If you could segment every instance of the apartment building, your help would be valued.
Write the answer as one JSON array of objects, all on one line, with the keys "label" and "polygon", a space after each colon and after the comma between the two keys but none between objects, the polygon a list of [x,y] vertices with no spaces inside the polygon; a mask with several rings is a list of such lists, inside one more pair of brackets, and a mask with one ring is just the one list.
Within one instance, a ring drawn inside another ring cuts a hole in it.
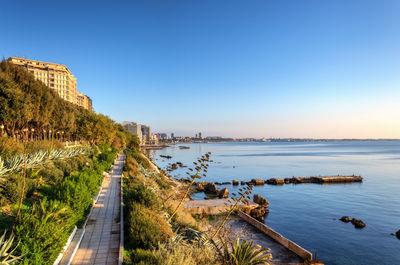
[{"label": "apartment building", "polygon": [[65,100],[83,107],[89,110],[92,110],[92,100],[84,94],[77,91],[77,80],[67,67],[64,65],[39,61],[16,57],[11,57],[7,60],[16,65],[24,67],[38,80],[42,82],[50,88],[55,90],[59,95],[59,96]]},{"label": "apartment building", "polygon": [[78,91],[77,94],[77,105],[78,105],[88,110],[89,110],[93,111],[92,102],[91,98],[84,94]]},{"label": "apartment building", "polygon": [[142,128],[140,124],[133,122],[128,121],[124,121],[123,123],[122,121],[122,126],[127,130],[133,134],[138,136],[140,143],[144,143],[143,142]]}]

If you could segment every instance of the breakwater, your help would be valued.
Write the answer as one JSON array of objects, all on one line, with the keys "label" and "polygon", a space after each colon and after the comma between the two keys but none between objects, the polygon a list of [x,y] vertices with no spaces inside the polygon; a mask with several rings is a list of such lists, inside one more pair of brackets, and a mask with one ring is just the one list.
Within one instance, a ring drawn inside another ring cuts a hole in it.
[{"label": "breakwater", "polygon": [[267,184],[272,185],[297,184],[307,183],[324,184],[345,183],[360,182],[364,181],[362,177],[353,175],[349,176],[335,175],[337,176],[317,176],[303,177],[281,178],[271,178],[266,180],[255,178],[248,181],[244,181],[234,180],[231,182],[214,182],[215,185],[229,185],[231,184],[235,186],[239,185],[263,185]]}]

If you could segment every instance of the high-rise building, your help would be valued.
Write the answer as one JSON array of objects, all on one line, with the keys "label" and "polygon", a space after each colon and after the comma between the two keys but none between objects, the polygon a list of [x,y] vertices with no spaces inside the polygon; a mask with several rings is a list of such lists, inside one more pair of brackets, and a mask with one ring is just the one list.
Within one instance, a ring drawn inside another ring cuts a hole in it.
[{"label": "high-rise building", "polygon": [[200,131],[198,134],[198,138],[202,139],[202,133]]},{"label": "high-rise building", "polygon": [[79,105],[89,110],[92,110],[92,102],[90,98],[83,94],[77,91],[77,82],[75,77],[65,65],[58,64],[39,61],[16,57],[10,57],[8,61],[16,65],[24,67],[38,80],[42,82],[50,88],[55,90],[61,98],[74,104]]},{"label": "high-rise building", "polygon": [[140,124],[133,122],[126,121],[122,122],[123,127],[128,131],[135,135],[137,135],[141,143],[143,143],[142,131],[141,126]]},{"label": "high-rise building", "polygon": [[141,127],[142,133],[143,143],[149,143],[152,139],[151,134],[151,130],[149,126],[143,125]]},{"label": "high-rise building", "polygon": [[78,105],[88,110],[92,111],[93,109],[92,102],[91,98],[84,94],[78,91],[77,94],[77,105]]},{"label": "high-rise building", "polygon": [[171,137],[173,140],[174,137],[174,133],[171,133]]}]

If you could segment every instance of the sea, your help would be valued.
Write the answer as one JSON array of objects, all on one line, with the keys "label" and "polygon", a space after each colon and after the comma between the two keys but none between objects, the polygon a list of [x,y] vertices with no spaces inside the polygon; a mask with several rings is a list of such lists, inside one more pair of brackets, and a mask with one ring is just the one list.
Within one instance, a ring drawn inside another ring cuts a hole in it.
[{"label": "sea", "polygon": [[[159,150],[150,150],[150,155],[157,165],[165,170],[171,163],[180,162],[189,167],[203,154],[211,152],[211,161],[207,176],[199,181],[222,182],[236,180],[249,181],[253,178],[268,179],[274,177],[299,177],[333,175],[358,175],[363,177],[362,183],[324,185],[320,184],[286,184],[282,186],[267,185],[254,187],[253,194],[259,194],[268,199],[270,212],[265,219],[266,224],[312,253],[325,264],[332,265],[375,264],[400,265],[400,241],[393,234],[400,229],[400,141],[330,141],[326,142],[248,142],[178,144]],[[350,223],[344,223],[339,220],[343,216],[360,219],[367,224],[364,229],[357,229]],[[188,168],[182,167],[169,173],[176,178],[185,177]],[[227,187],[231,193],[236,191],[240,186],[225,185],[218,188]],[[192,196],[196,199],[203,199],[205,194],[197,193]],[[163,158],[159,155],[170,155],[171,159]],[[183,149],[178,146],[186,146],[190,149]]]}]

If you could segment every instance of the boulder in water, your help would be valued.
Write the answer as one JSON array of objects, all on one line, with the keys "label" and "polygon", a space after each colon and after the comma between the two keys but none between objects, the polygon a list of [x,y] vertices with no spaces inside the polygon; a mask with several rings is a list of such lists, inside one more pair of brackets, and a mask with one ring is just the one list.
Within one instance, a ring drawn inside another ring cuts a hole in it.
[{"label": "boulder in water", "polygon": [[265,181],[264,183],[264,180],[260,179],[252,179],[251,182],[253,185],[264,185]]},{"label": "boulder in water", "polygon": [[263,197],[259,195],[255,194],[253,197],[253,201],[261,206],[267,206],[269,204],[268,200],[267,200]]},{"label": "boulder in water", "polygon": [[289,178],[285,178],[284,180],[285,184],[287,184],[291,183],[291,179]]},{"label": "boulder in water", "polygon": [[350,222],[350,218],[347,216],[342,216],[339,220],[346,223]]},{"label": "boulder in water", "polygon": [[220,199],[221,198],[227,198],[229,194],[229,192],[227,188],[223,188],[225,189],[220,190],[218,195]]},{"label": "boulder in water", "polygon": [[237,180],[233,180],[232,183],[232,185],[236,185],[235,186],[239,185],[239,181]]},{"label": "boulder in water", "polygon": [[217,195],[219,194],[219,190],[214,183],[209,183],[211,182],[207,183],[204,187],[204,192],[208,194]]},{"label": "boulder in water", "polygon": [[364,228],[366,225],[363,221],[355,218],[352,218],[351,222],[354,226],[356,228]]},{"label": "boulder in water", "polygon": [[276,185],[282,185],[284,184],[284,180],[279,178],[270,178],[272,179],[268,179],[266,182],[267,184]]},{"label": "boulder in water", "polygon": [[396,237],[400,240],[400,228],[396,233]]},{"label": "boulder in water", "polygon": [[267,212],[267,210],[263,207],[259,207],[252,209],[250,212],[250,216],[251,216],[261,222],[264,222],[264,217]]}]

